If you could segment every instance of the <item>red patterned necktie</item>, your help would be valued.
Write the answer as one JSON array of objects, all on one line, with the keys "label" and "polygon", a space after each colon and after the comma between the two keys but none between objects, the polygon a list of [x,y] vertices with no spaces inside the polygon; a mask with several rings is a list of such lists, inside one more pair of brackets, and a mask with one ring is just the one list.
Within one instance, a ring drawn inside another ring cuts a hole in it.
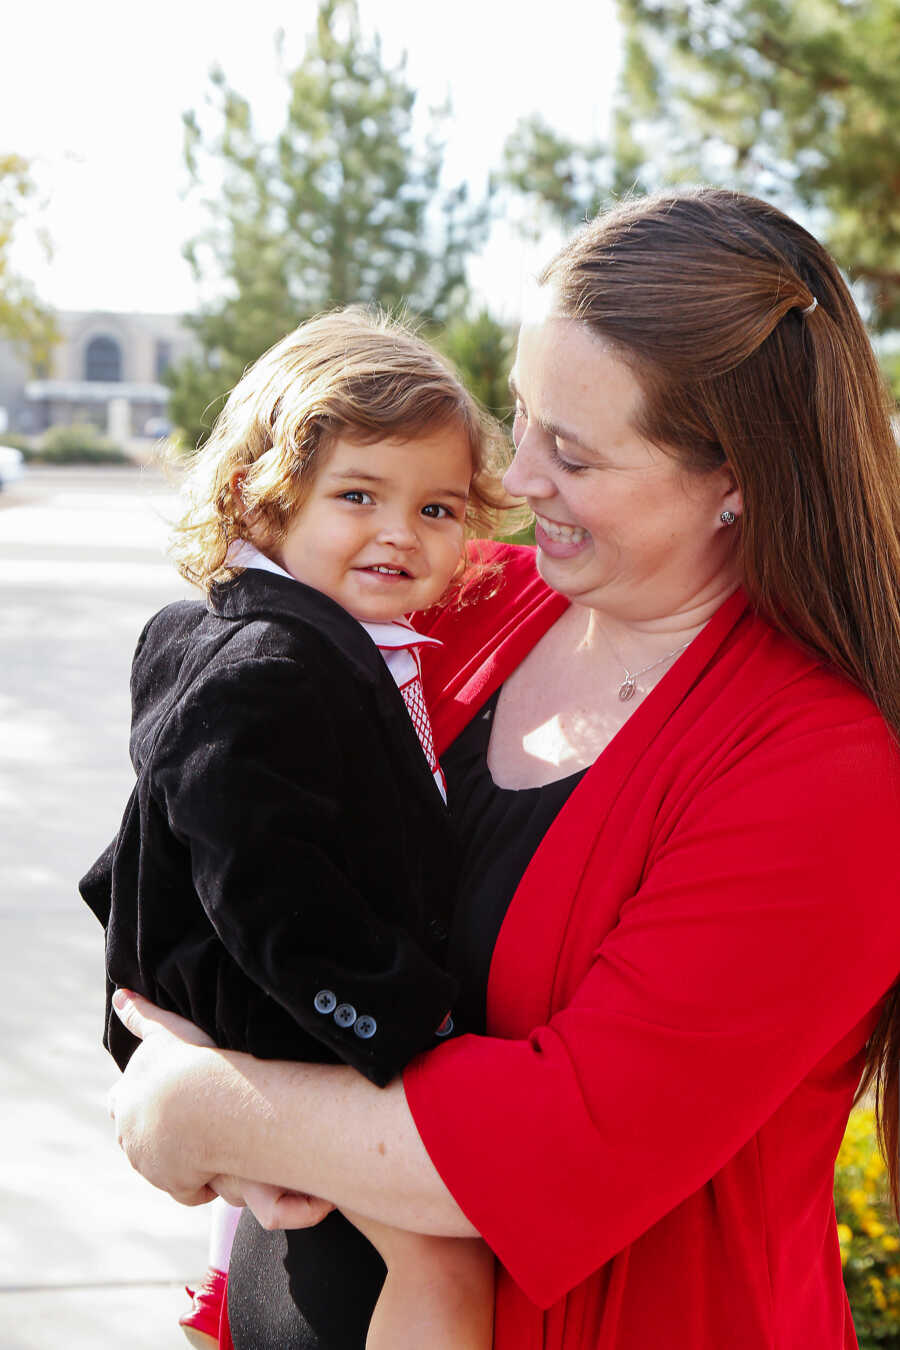
[{"label": "red patterned necktie", "polygon": [[446,782],[435,751],[432,728],[426,704],[420,672],[420,656],[417,648],[411,646],[405,648],[413,658],[416,664],[417,670],[415,675],[399,687],[430,769],[446,802]]},{"label": "red patterned necktie", "polygon": [[445,802],[447,798],[445,779],[436,754],[432,729],[421,678],[421,661],[419,647],[426,644],[440,645],[433,640],[416,633],[412,626],[403,619],[386,624],[363,624],[378,647],[401,693],[430,769]]}]

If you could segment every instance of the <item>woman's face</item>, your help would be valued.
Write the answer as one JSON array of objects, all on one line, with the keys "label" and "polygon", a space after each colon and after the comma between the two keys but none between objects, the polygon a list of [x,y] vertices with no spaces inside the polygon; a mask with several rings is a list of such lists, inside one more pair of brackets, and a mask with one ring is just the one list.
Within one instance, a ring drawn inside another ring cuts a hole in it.
[{"label": "woman's face", "polygon": [[517,455],[504,480],[512,494],[525,497],[535,513],[539,572],[550,586],[577,602],[635,621],[680,613],[737,584],[733,527],[722,526],[719,516],[727,508],[739,515],[741,502],[727,467],[704,473],[688,470],[674,457],[642,438],[633,427],[642,392],[631,370],[579,321],[550,315],[522,325],[511,383],[517,404],[513,432]]}]

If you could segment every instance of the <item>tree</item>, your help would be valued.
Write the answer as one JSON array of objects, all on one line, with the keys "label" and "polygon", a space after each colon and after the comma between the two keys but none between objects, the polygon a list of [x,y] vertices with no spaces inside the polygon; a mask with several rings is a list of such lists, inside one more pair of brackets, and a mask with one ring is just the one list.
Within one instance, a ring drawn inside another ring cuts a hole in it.
[{"label": "tree", "polygon": [[[453,362],[467,386],[490,412],[501,421],[511,425],[513,402],[509,387],[509,374],[515,354],[516,326],[506,326],[495,320],[485,308],[472,317],[462,316],[455,319],[438,335],[437,344]],[[534,525],[532,520],[515,532],[504,537],[509,543],[534,544]]]},{"label": "tree", "polygon": [[377,38],[369,42],[361,33],[356,0],[320,0],[316,27],[299,68],[286,73],[287,99],[284,126],[272,143],[258,135],[249,104],[216,69],[211,76],[212,131],[193,110],[185,115],[186,161],[194,189],[212,179],[218,188],[207,203],[210,227],[185,250],[197,278],[222,278],[222,296],[186,321],[199,340],[201,355],[172,373],[172,413],[193,444],[207,432],[218,401],[252,360],[298,322],[316,312],[348,302],[374,302],[440,323],[462,308],[466,299],[465,260],[486,229],[486,209],[470,206],[465,185],[447,191],[441,185],[440,113],[434,113],[424,145],[417,147],[413,122],[415,94],[406,82],[403,67],[387,68]]},{"label": "tree", "polygon": [[501,169],[494,175],[493,186],[507,189],[530,204],[530,214],[519,218],[518,225],[524,234],[535,239],[542,237],[545,218],[566,226],[574,226],[593,216],[608,199],[614,188],[616,174],[609,147],[598,141],[582,145],[560,135],[537,113],[520,120],[505,143]]},{"label": "tree", "polygon": [[17,154],[0,155],[0,336],[9,340],[22,351],[33,370],[37,371],[45,365],[58,334],[51,311],[41,303],[29,282],[17,274],[10,265],[10,252],[18,227],[36,190],[28,162]]},{"label": "tree", "polygon": [[877,332],[900,327],[900,39],[900,5],[897,0],[731,0],[619,0],[627,43],[619,119],[628,111],[635,169],[646,188],[687,178],[727,182],[795,209],[798,203],[807,206],[841,265],[865,290],[869,323]]},{"label": "tree", "polygon": [[455,318],[436,336],[437,345],[454,364],[469,389],[490,412],[501,421],[509,420],[512,401],[508,381],[515,344],[515,329],[500,323],[483,307],[478,313],[471,317],[464,315]]}]

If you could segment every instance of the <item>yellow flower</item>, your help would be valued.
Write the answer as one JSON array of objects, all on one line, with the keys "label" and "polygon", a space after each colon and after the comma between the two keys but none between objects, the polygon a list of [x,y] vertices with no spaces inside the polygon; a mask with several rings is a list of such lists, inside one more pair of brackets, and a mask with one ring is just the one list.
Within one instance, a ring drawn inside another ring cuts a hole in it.
[{"label": "yellow flower", "polygon": [[853,1232],[849,1225],[841,1223],[837,1227],[838,1238],[841,1245],[849,1244],[853,1238]]},{"label": "yellow flower", "polygon": [[862,1226],[864,1231],[869,1237],[876,1238],[880,1237],[886,1233],[885,1225],[875,1219],[868,1219],[864,1221]]},{"label": "yellow flower", "polygon": [[868,1281],[876,1307],[881,1311],[886,1310],[887,1304],[887,1300],[884,1292],[882,1280],[875,1276],[871,1276]]}]

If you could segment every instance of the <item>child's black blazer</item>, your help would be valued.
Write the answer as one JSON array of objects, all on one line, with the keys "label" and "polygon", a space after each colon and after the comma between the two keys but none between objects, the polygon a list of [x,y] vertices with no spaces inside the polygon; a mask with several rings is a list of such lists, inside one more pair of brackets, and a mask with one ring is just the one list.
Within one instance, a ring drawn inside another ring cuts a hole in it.
[{"label": "child's black blazer", "polygon": [[311,587],[251,568],[229,584],[214,588],[209,603],[176,602],[151,619],[140,638],[133,665],[131,756],[138,777],[117,837],[80,883],[81,895],[107,928],[107,1017],[105,1043],[122,1067],[137,1044],[109,1008],[115,986],[130,987],[196,1022],[222,1046],[263,1056],[347,1062],[383,1085],[418,1051],[434,1043],[434,1032],[450,1008],[456,987],[442,965],[455,876],[449,820],[400,694],[378,650],[362,627],[338,605]]}]

